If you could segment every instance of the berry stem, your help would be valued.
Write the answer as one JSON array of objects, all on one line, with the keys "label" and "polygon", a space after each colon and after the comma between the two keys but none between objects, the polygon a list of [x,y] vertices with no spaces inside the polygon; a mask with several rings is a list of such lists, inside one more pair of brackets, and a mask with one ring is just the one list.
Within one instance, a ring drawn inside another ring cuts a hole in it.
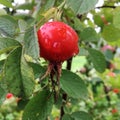
[{"label": "berry stem", "polygon": [[41,81],[50,74],[53,68],[53,64],[49,63],[49,64],[45,73],[41,78],[40,76],[39,83],[43,82]]}]

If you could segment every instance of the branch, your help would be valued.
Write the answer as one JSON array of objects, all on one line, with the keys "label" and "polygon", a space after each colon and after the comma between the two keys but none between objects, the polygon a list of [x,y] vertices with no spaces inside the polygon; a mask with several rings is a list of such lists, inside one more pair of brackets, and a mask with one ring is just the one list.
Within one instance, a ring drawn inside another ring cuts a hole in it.
[{"label": "branch", "polygon": [[[62,104],[60,110],[60,120],[62,120],[63,115],[64,117],[65,112],[64,111],[64,107],[67,101],[67,97],[68,97],[66,93],[63,93],[62,96]],[[71,57],[68,61],[67,59],[67,67],[66,68],[67,70],[71,70],[72,60],[72,59]]]},{"label": "branch", "polygon": [[107,8],[111,8],[115,9],[117,7],[115,6],[103,5],[104,6],[99,6],[94,9],[96,9]]}]

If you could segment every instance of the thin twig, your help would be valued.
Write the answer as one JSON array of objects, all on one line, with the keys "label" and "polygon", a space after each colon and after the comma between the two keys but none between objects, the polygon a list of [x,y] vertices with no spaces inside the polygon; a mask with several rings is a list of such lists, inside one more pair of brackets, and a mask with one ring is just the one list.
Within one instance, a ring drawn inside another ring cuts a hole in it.
[{"label": "thin twig", "polygon": [[[60,111],[60,120],[62,120],[63,115],[64,117],[65,112],[64,111],[64,107],[67,101],[67,95],[68,94],[64,93],[62,95],[62,103]],[[71,70],[72,60],[72,59],[71,57],[68,61],[67,59],[67,67],[66,68],[67,70]]]},{"label": "thin twig", "polygon": [[103,5],[104,6],[100,6],[96,7],[96,9],[107,8],[111,8],[115,9],[117,7],[115,6]]}]

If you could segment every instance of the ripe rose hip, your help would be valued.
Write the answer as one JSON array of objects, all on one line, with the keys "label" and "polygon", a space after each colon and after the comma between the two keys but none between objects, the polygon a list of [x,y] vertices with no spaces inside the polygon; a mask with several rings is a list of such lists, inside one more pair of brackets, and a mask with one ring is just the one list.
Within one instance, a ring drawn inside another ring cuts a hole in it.
[{"label": "ripe rose hip", "polygon": [[78,37],[76,33],[71,27],[66,24],[62,22],[59,22],[56,21],[52,22],[48,22],[43,25],[38,31],[37,33],[38,37],[38,40],[40,48],[40,56],[49,61],[53,63],[59,63],[69,59],[70,58],[75,55],[78,54],[79,51],[78,46]]},{"label": "ripe rose hip", "polygon": [[52,84],[52,88],[54,92],[54,97],[55,101],[57,100],[60,87],[60,77],[61,73],[62,63],[63,62],[66,60],[70,59],[71,57],[77,55],[79,51],[78,46],[78,36],[76,32],[69,26],[66,24],[62,22],[59,22],[55,21],[53,22],[48,22],[43,25],[37,32],[39,45],[40,49],[40,56],[44,58],[44,59],[49,61],[49,65],[48,66],[45,74],[40,78],[40,82],[48,75],[50,75],[51,82]]}]

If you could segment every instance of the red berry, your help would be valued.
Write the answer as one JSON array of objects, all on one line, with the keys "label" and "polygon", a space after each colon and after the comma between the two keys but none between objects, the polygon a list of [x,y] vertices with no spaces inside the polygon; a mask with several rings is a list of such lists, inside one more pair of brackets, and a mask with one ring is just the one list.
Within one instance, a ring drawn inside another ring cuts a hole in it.
[{"label": "red berry", "polygon": [[79,51],[78,46],[78,35],[76,33],[71,27],[64,23],[62,22],[54,21],[52,22],[48,22],[43,25],[38,31],[37,34],[38,34],[38,38],[40,49],[40,56],[49,61],[52,63],[59,63],[69,59],[70,58],[75,55],[78,54]]},{"label": "red berry", "polygon": [[118,112],[118,110],[116,109],[112,109],[111,113],[112,112],[114,114]]},{"label": "red berry", "polygon": [[118,92],[119,94],[120,90],[116,88],[115,89],[114,87],[113,92],[117,94]]},{"label": "red berry", "polygon": [[7,99],[9,99],[13,97],[13,94],[11,93],[7,93],[6,98]]}]

